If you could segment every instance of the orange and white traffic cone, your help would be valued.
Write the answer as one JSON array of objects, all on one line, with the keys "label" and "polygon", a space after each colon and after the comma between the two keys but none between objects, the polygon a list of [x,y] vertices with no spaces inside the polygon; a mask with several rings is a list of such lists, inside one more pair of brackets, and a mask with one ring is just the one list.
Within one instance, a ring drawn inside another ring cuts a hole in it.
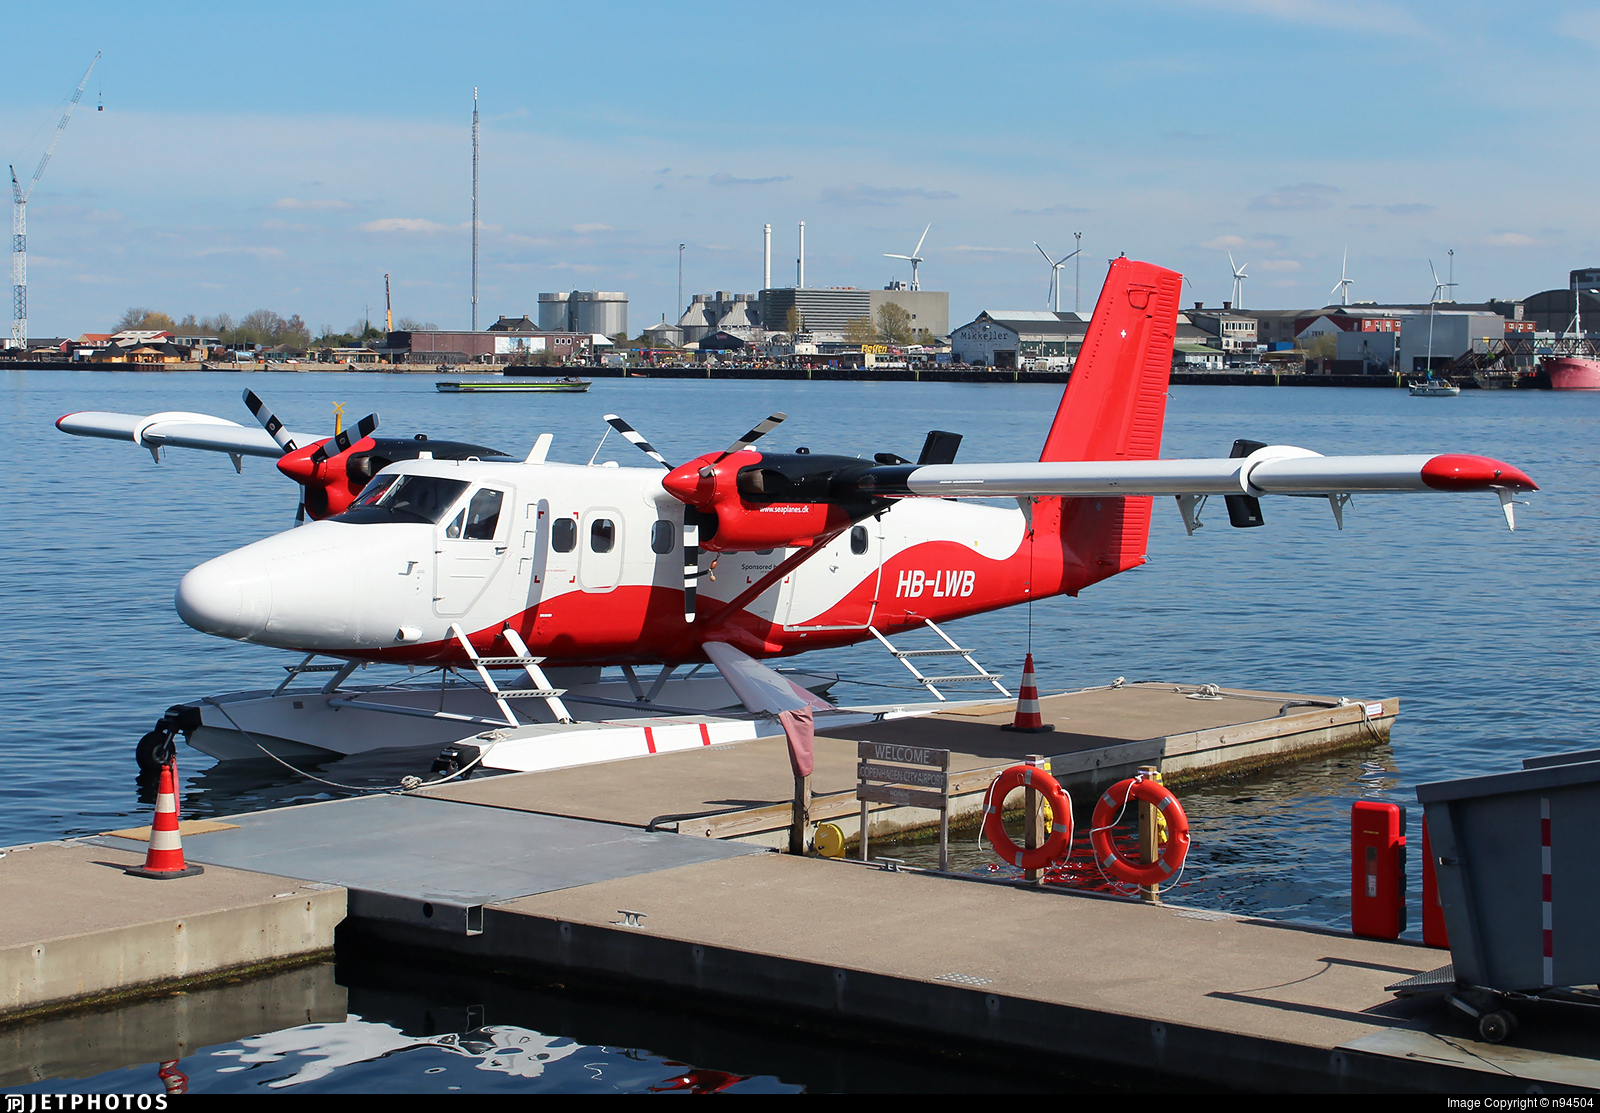
[{"label": "orange and white traffic cone", "polygon": [[1002,729],[1019,732],[1038,733],[1055,731],[1055,725],[1043,723],[1034,672],[1033,656],[1029,652],[1026,657],[1014,721],[1012,725],[1003,725]]},{"label": "orange and white traffic cone", "polygon": [[204,872],[201,865],[186,865],[181,843],[177,806],[176,763],[170,761],[162,766],[156,804],[156,811],[145,864],[142,868],[129,868],[125,872],[137,876],[158,879],[166,879],[198,875]]}]

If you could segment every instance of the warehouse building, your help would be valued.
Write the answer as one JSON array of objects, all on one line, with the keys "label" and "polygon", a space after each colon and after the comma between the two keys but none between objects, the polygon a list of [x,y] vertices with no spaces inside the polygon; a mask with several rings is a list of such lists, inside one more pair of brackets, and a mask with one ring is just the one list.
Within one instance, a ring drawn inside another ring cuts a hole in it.
[{"label": "warehouse building", "polygon": [[580,359],[587,355],[595,342],[592,334],[537,331],[511,331],[501,327],[506,321],[503,317],[491,331],[395,331],[388,333],[384,346],[376,355],[393,363],[504,363],[519,362],[546,352],[559,360]]},{"label": "warehouse building", "polygon": [[950,332],[952,358],[960,363],[997,368],[1031,367],[1038,369],[1067,369],[1075,359],[1089,323],[1078,313],[1021,310],[983,311],[971,322]]}]

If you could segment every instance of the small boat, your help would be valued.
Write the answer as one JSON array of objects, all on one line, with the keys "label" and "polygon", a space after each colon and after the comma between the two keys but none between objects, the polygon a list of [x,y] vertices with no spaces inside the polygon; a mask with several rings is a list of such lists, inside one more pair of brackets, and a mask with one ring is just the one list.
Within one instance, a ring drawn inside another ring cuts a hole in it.
[{"label": "small boat", "polygon": [[436,381],[436,389],[442,393],[586,393],[592,384],[590,380],[571,377],[534,381],[530,380],[464,381]]},{"label": "small boat", "polygon": [[1411,381],[1407,383],[1410,395],[1428,397],[1452,397],[1460,395],[1460,388],[1446,379],[1429,379],[1417,381]]}]

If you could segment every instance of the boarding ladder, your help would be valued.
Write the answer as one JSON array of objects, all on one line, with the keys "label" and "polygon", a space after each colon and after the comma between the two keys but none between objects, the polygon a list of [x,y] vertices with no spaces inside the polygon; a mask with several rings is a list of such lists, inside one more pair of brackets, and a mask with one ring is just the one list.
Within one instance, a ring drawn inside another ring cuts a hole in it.
[{"label": "boarding ladder", "polygon": [[[556,720],[567,725],[575,721],[559,698],[567,690],[553,688],[539,666],[545,658],[529,655],[526,645],[514,629],[506,626],[501,634],[519,655],[508,657],[484,657],[479,655],[458,623],[451,623],[451,635],[457,640],[511,727],[518,727],[520,723],[506,700],[514,698],[537,698],[545,700]],[[522,668],[536,687],[520,689],[501,689],[488,671],[496,668]]]},{"label": "boarding ladder", "polygon": [[[920,684],[939,701],[946,702],[946,697],[937,686],[982,683],[992,684],[1007,700],[1015,697],[999,682],[1002,674],[990,673],[973,658],[969,650],[961,647],[930,619],[923,619],[924,625],[946,643],[947,649],[903,650],[896,647],[879,631],[870,624],[867,628],[886,649],[907,668]],[[930,676],[924,675],[910,659],[922,657],[957,657],[962,658],[973,671],[969,674]]]}]

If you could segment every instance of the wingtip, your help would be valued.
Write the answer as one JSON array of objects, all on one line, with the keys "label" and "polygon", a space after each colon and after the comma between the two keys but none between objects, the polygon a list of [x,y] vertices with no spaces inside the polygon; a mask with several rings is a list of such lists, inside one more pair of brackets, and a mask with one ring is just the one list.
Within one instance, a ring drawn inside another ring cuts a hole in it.
[{"label": "wingtip", "polygon": [[1519,468],[1489,457],[1467,454],[1444,454],[1430,458],[1421,470],[1421,478],[1428,487],[1438,490],[1449,491],[1483,490],[1499,487],[1520,491],[1535,491],[1539,489],[1537,484]]}]

